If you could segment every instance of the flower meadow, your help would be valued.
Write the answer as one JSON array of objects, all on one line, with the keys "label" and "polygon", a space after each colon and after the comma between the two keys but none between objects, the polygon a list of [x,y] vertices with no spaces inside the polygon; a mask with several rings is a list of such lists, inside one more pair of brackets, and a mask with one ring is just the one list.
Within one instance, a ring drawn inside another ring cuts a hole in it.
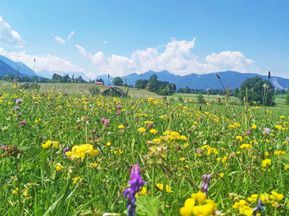
[{"label": "flower meadow", "polygon": [[289,179],[289,111],[285,109],[241,106],[237,107],[209,104],[200,106],[189,100],[175,101],[164,98],[130,98],[122,99],[109,97],[82,95],[69,95],[58,93],[41,93],[15,90],[0,93],[0,179],[1,183],[0,194],[0,215],[145,215],[149,216],[158,215],[202,216],[215,215],[289,215],[289,195],[288,191]]}]

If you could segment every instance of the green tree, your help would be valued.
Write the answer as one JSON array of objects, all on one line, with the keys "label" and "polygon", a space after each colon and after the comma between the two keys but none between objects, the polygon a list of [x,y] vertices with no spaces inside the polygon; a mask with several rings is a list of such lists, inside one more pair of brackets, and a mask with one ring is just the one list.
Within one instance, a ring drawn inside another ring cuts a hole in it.
[{"label": "green tree", "polygon": [[113,81],[113,85],[118,86],[123,86],[123,79],[122,81],[121,77],[115,77],[114,79],[113,77],[112,83]]},{"label": "green tree", "polygon": [[206,103],[204,98],[203,95],[204,94],[199,93],[197,96],[198,103],[201,104],[205,104]]},{"label": "green tree", "polygon": [[136,80],[135,84],[135,88],[141,89],[145,89],[148,83],[148,80],[143,80],[139,79],[141,80]]},{"label": "green tree", "polygon": [[243,101],[245,97],[246,99],[250,105],[257,104],[255,105],[260,105],[271,106],[275,105],[274,98],[274,87],[270,81],[264,80],[262,78],[258,77],[252,77],[254,78],[249,78],[247,79],[241,84],[239,96],[242,101]]},{"label": "green tree", "polygon": [[147,90],[154,92],[157,92],[158,90],[158,79],[157,75],[153,74],[149,79],[148,82],[147,87],[146,85]]},{"label": "green tree", "polygon": [[238,89],[237,87],[235,90],[234,88],[233,96],[238,97],[239,97],[240,91],[239,87]]}]

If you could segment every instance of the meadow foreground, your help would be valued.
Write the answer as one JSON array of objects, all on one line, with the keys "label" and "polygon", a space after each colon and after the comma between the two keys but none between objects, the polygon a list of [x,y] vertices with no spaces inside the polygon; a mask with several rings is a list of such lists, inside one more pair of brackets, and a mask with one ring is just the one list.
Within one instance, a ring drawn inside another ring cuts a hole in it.
[{"label": "meadow foreground", "polygon": [[[289,111],[285,109],[257,107],[246,108],[212,104],[205,105],[201,108],[190,100],[179,101],[156,98],[133,98],[123,99],[98,96],[94,97],[86,95],[67,95],[59,93],[39,93],[31,91],[21,91],[16,89],[3,92],[0,97],[0,172],[1,190],[0,215],[102,215],[106,213],[116,213],[124,215],[136,206],[136,215],[262,215],[289,215],[288,197],[289,169],[289,139],[288,135]],[[131,188],[136,184],[135,178],[139,183],[138,187]],[[136,203],[132,199],[134,188]]]}]

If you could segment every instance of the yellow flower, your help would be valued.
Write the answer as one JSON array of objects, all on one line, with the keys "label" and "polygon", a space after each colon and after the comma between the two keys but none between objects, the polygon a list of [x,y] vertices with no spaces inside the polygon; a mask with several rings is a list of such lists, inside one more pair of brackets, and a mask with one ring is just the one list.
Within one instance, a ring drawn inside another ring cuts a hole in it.
[{"label": "yellow flower", "polygon": [[256,129],[257,127],[257,126],[254,122],[251,126],[251,129]]},{"label": "yellow flower", "polygon": [[118,129],[124,129],[126,127],[122,124],[120,124],[119,126],[118,124]]},{"label": "yellow flower", "polygon": [[275,150],[274,153],[274,155],[281,156],[283,156],[285,153],[285,151],[281,150]]},{"label": "yellow flower", "polygon": [[147,189],[147,187],[143,186],[141,189],[136,195],[142,196],[143,195],[147,195],[148,194]]},{"label": "yellow flower", "polygon": [[51,144],[47,141],[48,142],[43,143],[42,146],[43,149],[48,149],[49,148]]},{"label": "yellow flower", "polygon": [[238,209],[242,207],[247,205],[249,203],[245,200],[242,199],[234,203],[233,207],[234,209]]},{"label": "yellow flower", "polygon": [[229,129],[235,129],[241,127],[241,124],[237,122],[230,124],[228,126]]},{"label": "yellow flower", "polygon": [[24,188],[23,191],[22,195],[25,197],[28,197],[29,195],[29,189],[28,188]]},{"label": "yellow flower", "polygon": [[241,146],[240,144],[240,149],[252,149],[252,145],[250,144],[242,144]]},{"label": "yellow flower", "polygon": [[86,155],[92,156],[92,157],[97,155],[98,153],[99,155],[99,150],[95,149],[92,144],[83,144],[81,145],[77,145],[73,146],[71,151],[66,152],[66,156],[71,159],[79,159],[83,160],[84,159]]},{"label": "yellow flower", "polygon": [[267,168],[267,167],[271,166],[272,161],[270,160],[272,159],[264,159],[262,162],[262,166],[263,168]]},{"label": "yellow flower", "polygon": [[173,141],[174,140],[179,140],[186,141],[187,139],[187,137],[183,135],[180,135],[180,133],[175,131],[168,130],[163,133],[165,135],[161,137],[165,140]]},{"label": "yellow flower", "polygon": [[11,192],[13,195],[17,194],[19,189],[18,188],[17,186],[16,188],[11,191]]},{"label": "yellow flower", "polygon": [[207,200],[205,204],[203,205],[195,206],[193,209],[193,215],[200,216],[206,216],[213,215],[216,210],[216,204],[211,200]]},{"label": "yellow flower", "polygon": [[111,142],[107,142],[106,145],[108,147],[110,147],[112,143]]},{"label": "yellow flower", "polygon": [[180,210],[180,215],[183,216],[191,216],[193,213],[193,209],[195,205],[195,200],[191,198],[189,198],[185,201],[184,208],[183,206]]},{"label": "yellow flower", "polygon": [[198,193],[194,193],[190,196],[200,204],[202,204],[206,199],[206,194],[200,191],[196,192]]},{"label": "yellow flower", "polygon": [[248,216],[252,216],[253,212],[253,209],[251,207],[247,206],[242,206],[244,207],[239,208],[239,212],[241,215]]},{"label": "yellow flower", "polygon": [[236,140],[240,142],[244,141],[243,140],[243,137],[239,135],[235,137]]},{"label": "yellow flower", "polygon": [[252,194],[251,196],[247,198],[248,201],[252,203],[253,203],[257,202],[258,194]]},{"label": "yellow flower", "polygon": [[[163,191],[164,189],[164,185],[161,183],[157,183],[156,186],[160,191]],[[172,191],[171,187],[169,185],[165,185],[166,187],[165,186],[165,190],[167,193],[171,193]]]},{"label": "yellow flower", "polygon": [[284,129],[283,128],[283,126],[281,125],[275,125],[275,129],[280,130]]},{"label": "yellow flower", "polygon": [[46,142],[42,144],[42,148],[45,149],[47,149],[51,147],[52,146],[54,148],[58,148],[59,147],[59,143],[57,141],[47,140]]},{"label": "yellow flower", "polygon": [[137,131],[142,134],[146,132],[146,129],[142,127],[140,128],[138,128]]},{"label": "yellow flower", "polygon": [[282,199],[283,201],[284,195],[282,194],[280,194],[275,191],[272,191],[270,197],[271,200],[277,202],[281,201]]},{"label": "yellow flower", "polygon": [[81,181],[81,177],[80,176],[76,176],[72,178],[72,183],[75,184],[76,184]]},{"label": "yellow flower", "polygon": [[210,155],[214,154],[217,155],[218,154],[218,150],[216,148],[210,147],[209,147],[207,151],[207,154]]},{"label": "yellow flower", "polygon": [[209,199],[206,199],[206,194],[203,194],[205,193],[199,191],[198,193],[192,194],[192,198],[188,198],[185,202],[183,207],[181,208],[180,208],[179,212],[181,216],[205,216],[214,215],[216,211],[216,205],[214,201]]},{"label": "yellow flower", "polygon": [[219,174],[219,175],[221,178],[224,177],[224,173],[222,172],[220,173]]},{"label": "yellow flower", "polygon": [[178,160],[182,162],[185,161],[185,157],[182,157]]},{"label": "yellow flower", "polygon": [[93,162],[89,164],[89,167],[92,168],[97,168],[98,167],[98,163],[94,162]]},{"label": "yellow flower", "polygon": [[36,124],[42,123],[41,122],[41,118],[36,118],[34,122]]},{"label": "yellow flower", "polygon": [[158,133],[159,132],[155,129],[150,129],[150,133],[154,135]]},{"label": "yellow flower", "polygon": [[156,138],[152,140],[152,143],[154,144],[158,144],[162,141],[161,140],[160,138]]},{"label": "yellow flower", "polygon": [[266,193],[264,193],[260,195],[260,200],[265,204],[270,202],[270,195]]},{"label": "yellow flower", "polygon": [[63,165],[62,167],[61,163],[57,163],[55,166],[55,170],[58,172],[62,170],[63,169]]}]

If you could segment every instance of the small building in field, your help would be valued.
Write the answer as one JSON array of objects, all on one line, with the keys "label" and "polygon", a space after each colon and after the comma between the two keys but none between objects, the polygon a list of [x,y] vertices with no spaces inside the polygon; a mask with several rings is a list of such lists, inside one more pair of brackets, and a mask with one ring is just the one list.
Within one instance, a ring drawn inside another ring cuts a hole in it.
[{"label": "small building in field", "polygon": [[99,86],[103,86],[105,84],[102,82],[97,81],[97,82],[94,83]]}]

